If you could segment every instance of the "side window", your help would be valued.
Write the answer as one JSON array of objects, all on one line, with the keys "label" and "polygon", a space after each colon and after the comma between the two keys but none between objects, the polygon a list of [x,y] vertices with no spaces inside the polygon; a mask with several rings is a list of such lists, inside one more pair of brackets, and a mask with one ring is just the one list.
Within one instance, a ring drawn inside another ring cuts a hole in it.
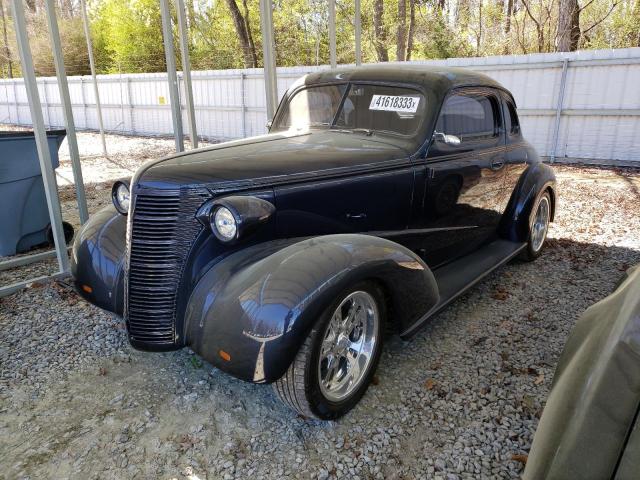
[{"label": "side window", "polygon": [[436,125],[436,132],[448,135],[453,135],[459,138],[462,145],[470,141],[490,139],[499,137],[500,119],[499,106],[497,98],[490,94],[474,93],[466,93],[462,92],[451,95],[446,99]]},{"label": "side window", "polygon": [[509,135],[516,135],[520,133],[520,127],[515,105],[510,99],[506,99],[505,102],[506,107],[505,116],[505,129]]}]

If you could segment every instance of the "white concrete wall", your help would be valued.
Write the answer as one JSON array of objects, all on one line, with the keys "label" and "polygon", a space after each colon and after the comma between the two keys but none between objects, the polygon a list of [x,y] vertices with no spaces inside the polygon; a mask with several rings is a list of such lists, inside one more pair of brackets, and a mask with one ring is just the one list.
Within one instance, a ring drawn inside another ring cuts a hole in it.
[{"label": "white concrete wall", "polygon": [[[640,48],[626,49],[421,61],[411,63],[467,67],[484,73],[496,79],[513,93],[517,102],[524,134],[544,156],[553,156],[556,131],[556,119],[564,61],[568,66],[555,152],[557,158],[580,159],[640,165]],[[260,134],[265,131],[266,116],[262,69],[192,72],[198,135],[220,140]],[[130,74],[126,75],[100,75],[98,79],[106,130],[115,132],[145,135],[171,135],[172,129],[166,74]],[[0,123],[30,125],[30,113],[22,80],[0,80]],[[69,77],[70,91],[77,129],[98,129],[91,77]],[[45,121],[51,127],[64,126],[56,78],[39,78],[39,85]],[[278,68],[278,87],[280,96],[295,79],[304,74],[326,68],[322,67]],[[185,117],[183,123],[186,131],[188,125]]]}]

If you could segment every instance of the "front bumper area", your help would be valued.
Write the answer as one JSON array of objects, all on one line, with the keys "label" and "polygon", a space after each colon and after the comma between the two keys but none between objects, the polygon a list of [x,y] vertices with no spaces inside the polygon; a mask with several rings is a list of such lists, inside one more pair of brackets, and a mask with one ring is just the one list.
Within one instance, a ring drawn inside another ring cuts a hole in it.
[{"label": "front bumper area", "polygon": [[89,302],[103,309],[122,316],[124,309],[124,281],[123,268],[125,259],[127,218],[116,211],[112,204],[93,215],[83,227],[77,236],[72,249],[71,271],[79,294]]}]

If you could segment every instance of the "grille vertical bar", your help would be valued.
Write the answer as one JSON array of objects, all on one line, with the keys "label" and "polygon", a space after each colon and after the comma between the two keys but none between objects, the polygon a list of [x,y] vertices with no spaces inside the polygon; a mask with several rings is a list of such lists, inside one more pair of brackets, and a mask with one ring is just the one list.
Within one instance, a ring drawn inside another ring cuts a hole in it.
[{"label": "grille vertical bar", "polygon": [[127,319],[129,334],[132,340],[158,347],[176,344],[176,306],[180,281],[190,248],[202,227],[195,217],[197,207],[207,198],[204,193],[191,190],[157,190],[149,191],[141,189],[135,198],[131,228],[127,293]]}]

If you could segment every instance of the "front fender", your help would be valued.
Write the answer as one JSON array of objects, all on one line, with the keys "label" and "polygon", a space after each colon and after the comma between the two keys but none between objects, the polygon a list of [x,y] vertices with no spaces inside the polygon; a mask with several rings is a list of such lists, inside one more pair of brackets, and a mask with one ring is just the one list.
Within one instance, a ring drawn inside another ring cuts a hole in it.
[{"label": "front fender", "polygon": [[113,205],[109,205],[90,217],[77,236],[72,251],[71,271],[79,294],[91,303],[122,316],[124,303],[124,286],[123,265],[126,247],[126,216],[119,214]]},{"label": "front fender", "polygon": [[391,298],[391,310],[395,321],[407,326],[428,311],[439,299],[436,281],[425,263],[411,251],[392,241],[368,235],[342,234],[317,237],[296,242],[276,241],[256,245],[230,255],[211,268],[200,280],[191,295],[185,314],[186,344],[215,366],[241,379],[259,383],[273,382],[284,374],[310,330],[328,305],[346,288],[361,280],[372,279],[380,282]]},{"label": "front fender", "polygon": [[554,218],[556,205],[556,178],[552,168],[539,161],[530,165],[521,176],[513,192],[506,210],[499,226],[500,236],[507,239],[518,242],[523,242],[527,241],[529,229],[529,221],[532,209],[538,197],[546,190],[550,190],[551,202],[551,222]]}]

